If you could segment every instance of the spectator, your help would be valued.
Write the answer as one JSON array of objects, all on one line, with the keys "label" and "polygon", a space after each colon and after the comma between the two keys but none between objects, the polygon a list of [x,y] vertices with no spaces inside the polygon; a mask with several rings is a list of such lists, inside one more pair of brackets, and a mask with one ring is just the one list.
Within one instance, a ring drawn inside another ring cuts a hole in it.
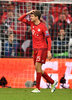
[{"label": "spectator", "polygon": [[[19,11],[18,10],[19,14],[25,13],[33,9],[33,7],[32,3],[28,2],[29,3],[23,3],[25,4],[21,3],[23,4],[18,3]],[[26,26],[24,23],[18,22],[23,25],[20,25],[20,30],[22,28],[24,32],[25,36],[24,34],[25,38],[24,40],[27,39],[32,39],[31,34],[31,29],[29,25]],[[29,20],[30,18],[30,16],[25,17]],[[20,14],[18,17],[21,16]],[[24,25],[24,30],[23,28]],[[19,33],[18,31],[17,33]],[[24,10],[23,11],[23,9],[24,9]],[[21,33],[22,33],[22,32],[21,31]],[[26,33],[26,34],[25,35],[25,33]]]},{"label": "spectator", "polygon": [[67,7],[64,7],[62,11],[63,14],[65,14],[67,23],[69,23],[70,24],[72,20],[71,15],[70,15]]},{"label": "spectator", "polygon": [[72,38],[72,21],[69,26],[69,35],[70,37],[68,38]]},{"label": "spectator", "polygon": [[51,36],[51,39],[52,37],[51,33],[52,35],[52,28],[53,22],[53,18],[52,14],[49,14],[48,11],[48,4],[44,4],[46,5],[41,5],[42,16],[40,20],[46,24],[48,28],[49,32]]},{"label": "spectator", "polygon": [[9,11],[7,14],[7,19],[3,18],[2,20],[1,29],[1,33],[5,35],[7,35],[8,31],[7,33],[9,26],[10,28],[11,24],[13,21],[14,16],[12,11]]},{"label": "spectator", "polygon": [[2,21],[5,19],[7,19],[7,7],[5,10],[6,5],[4,4],[0,4],[1,8],[0,6],[0,16],[1,14],[0,19],[0,24],[2,24]]},{"label": "spectator", "polygon": [[1,15],[0,19],[0,23],[1,25],[2,21],[8,19],[8,14],[10,11],[14,12],[15,6],[13,2],[12,1],[10,5],[10,2],[5,3],[7,2],[1,4],[1,9],[0,10],[2,11],[0,11],[2,15]]},{"label": "spectator", "polygon": [[44,5],[44,7],[42,4],[43,9],[42,7],[43,11],[42,9],[42,14],[43,12],[42,17],[45,22],[45,24],[48,24],[48,29],[51,29],[53,22],[53,18],[52,14],[49,14],[48,11],[48,5]]},{"label": "spectator", "polygon": [[16,57],[18,53],[17,54],[18,43],[15,39],[14,41],[14,37],[13,33],[9,33],[8,39],[9,40],[5,41],[5,46],[4,44],[5,52],[4,50],[5,54],[5,57]]},{"label": "spectator", "polygon": [[[22,34],[22,40],[20,41],[20,44],[21,46],[20,46],[21,47],[20,54],[21,54],[21,56],[24,56],[24,57],[32,57],[32,35],[31,35],[33,33],[31,32],[31,27],[29,25],[26,25],[26,24],[22,23],[23,25],[21,27],[23,27],[24,25],[23,34],[26,34],[24,35],[24,39]],[[25,3],[24,9],[25,8],[25,11],[24,11],[25,14],[26,12],[31,11],[32,9],[34,9],[35,6],[34,5],[33,3],[30,3],[28,2],[28,3]],[[26,19],[30,20],[30,16],[26,16]],[[20,24],[21,22],[19,22]],[[21,29],[21,28],[20,28]],[[21,31],[20,32],[21,32]],[[18,33],[18,32],[17,32]],[[21,34],[21,33],[20,34]],[[20,35],[21,36],[21,35]],[[26,44],[25,43],[26,43]],[[25,44],[25,45],[24,45]]]},{"label": "spectator", "polygon": [[53,36],[52,34],[54,40],[56,38],[58,34],[58,30],[61,28],[65,30],[67,28],[69,28],[69,24],[67,23],[65,14],[60,14],[59,19],[56,23],[53,24]]},{"label": "spectator", "polygon": [[[19,56],[24,56],[24,52],[22,48],[22,45],[23,43],[26,39],[26,34],[25,33],[27,28],[25,24],[21,22],[17,22],[17,26],[15,31],[15,23],[12,23],[10,28],[7,30],[12,31],[13,31],[13,32],[16,36],[19,44],[18,53],[19,51]],[[28,35],[28,34],[27,33],[27,35]]]},{"label": "spectator", "polygon": [[25,24],[21,22],[17,22],[16,25],[17,23],[16,30],[15,29],[15,23],[14,22],[10,25],[12,26],[8,28],[8,31],[13,31],[14,33],[15,34],[16,34],[18,40],[25,40],[26,38],[26,34],[25,33],[27,29],[26,25]]},{"label": "spectator", "polygon": [[[72,22],[71,13],[71,4],[53,4],[49,5],[45,3],[46,4],[36,3],[38,4],[29,2],[28,3],[24,2],[25,3],[20,2],[14,3],[16,2],[11,2],[1,1],[0,4],[0,9],[1,7],[0,12],[0,38],[1,50],[2,48],[1,52],[2,58],[4,55],[4,43],[5,41],[8,37],[8,31],[15,31],[12,33],[16,34],[18,42],[20,45],[20,50],[19,48],[20,56],[24,56],[24,50],[22,50],[22,47],[23,43],[27,42],[29,40],[31,41],[32,40],[31,31],[30,27],[27,24],[27,26],[23,23],[17,21],[16,18],[19,17],[19,14],[25,13],[33,9],[37,9],[42,11],[43,15],[42,14],[42,18],[41,20],[45,23],[46,23],[49,29],[49,30],[51,37],[52,40],[56,39],[58,35],[58,30],[61,28],[65,30],[66,30],[67,37],[68,35],[70,39],[72,36],[72,31],[70,27],[69,29],[69,25],[71,28],[71,20]],[[26,57],[28,57],[29,53],[30,50],[31,52],[32,48],[32,43],[29,45],[31,46],[26,49],[27,50],[25,56]],[[18,15],[14,16],[14,13],[12,13],[16,11],[20,12],[16,14]],[[29,19],[29,16],[25,17],[28,19]],[[14,19],[15,16],[15,21]],[[17,6],[17,10],[16,8]]]},{"label": "spectator", "polygon": [[71,22],[69,27],[70,28],[66,30],[69,38],[69,43],[68,50],[69,58],[72,58],[72,22]]},{"label": "spectator", "polygon": [[68,28],[66,28],[66,33],[70,40],[71,37],[72,39],[72,22],[70,23]]},{"label": "spectator", "polygon": [[58,4],[51,4],[51,6],[49,11],[50,15],[51,13],[53,17],[53,23],[55,21],[58,16],[59,18],[59,16],[62,11],[62,6],[64,5]]},{"label": "spectator", "polygon": [[[26,38],[27,39],[31,39],[32,41],[32,36],[31,33],[32,35],[31,29],[32,28],[28,25],[27,25]],[[32,10],[33,8],[34,10],[33,4],[28,2],[27,4],[26,2],[26,12],[28,12]],[[30,20],[30,16],[26,16],[26,19]]]},{"label": "spectator", "polygon": [[54,51],[53,49],[54,55],[53,56],[57,58],[63,58],[68,57],[68,48],[69,38],[66,33],[64,29],[60,29],[58,33],[58,36],[56,40],[54,40]]},{"label": "spectator", "polygon": [[8,39],[8,28],[10,27],[13,20],[13,12],[11,11],[9,11],[7,17],[7,19],[3,18],[2,21],[2,23],[0,27],[0,33],[2,46],[2,51],[1,54],[3,58],[4,55],[4,43],[6,39],[7,37]]}]

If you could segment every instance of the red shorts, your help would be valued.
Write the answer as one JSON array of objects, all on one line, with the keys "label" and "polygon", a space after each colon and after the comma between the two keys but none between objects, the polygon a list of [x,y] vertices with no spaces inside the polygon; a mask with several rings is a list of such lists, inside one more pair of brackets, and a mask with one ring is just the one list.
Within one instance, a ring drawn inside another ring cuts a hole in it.
[{"label": "red shorts", "polygon": [[36,49],[35,48],[33,57],[34,59],[34,65],[36,62],[43,63],[41,64],[45,63],[47,56],[47,49]]}]

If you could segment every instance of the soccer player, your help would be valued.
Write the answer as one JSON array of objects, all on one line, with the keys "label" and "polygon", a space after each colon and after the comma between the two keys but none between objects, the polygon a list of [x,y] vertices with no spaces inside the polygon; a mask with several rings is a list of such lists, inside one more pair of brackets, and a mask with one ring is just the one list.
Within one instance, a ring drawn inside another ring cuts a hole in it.
[{"label": "soccer player", "polygon": [[[40,84],[41,76],[43,76],[46,80],[47,82],[52,84],[51,92],[54,92],[55,91],[55,87],[57,83],[57,81],[55,81],[49,77],[47,73],[42,71],[42,64],[44,64],[46,60],[48,54],[48,59],[51,60],[52,59],[51,50],[51,39],[47,28],[45,24],[40,21],[41,16],[41,12],[37,10],[33,10],[29,12],[28,12],[20,17],[19,16],[18,20],[23,22],[31,26],[32,35],[33,45],[34,55],[33,55],[35,67],[37,76],[36,77],[36,88],[31,92],[36,93],[40,92]],[[24,18],[28,15],[30,15],[30,19],[32,20],[28,21],[27,19]],[[48,42],[48,46],[46,40],[46,38]]]}]

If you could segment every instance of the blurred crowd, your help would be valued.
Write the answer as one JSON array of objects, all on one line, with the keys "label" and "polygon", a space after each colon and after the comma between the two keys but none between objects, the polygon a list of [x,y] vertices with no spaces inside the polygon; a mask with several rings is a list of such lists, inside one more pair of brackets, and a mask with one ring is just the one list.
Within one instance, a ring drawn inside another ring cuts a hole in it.
[{"label": "blurred crowd", "polygon": [[[55,4],[35,3],[26,3],[12,2],[0,1],[0,57],[32,57],[33,52],[32,49],[32,41],[31,30],[30,26],[27,26],[27,25],[23,23],[18,21],[18,17],[27,12],[33,9],[37,9],[41,11],[42,15],[41,20],[43,22],[47,25],[49,32],[51,36],[52,42],[52,53],[54,58],[68,58],[69,56],[69,52],[72,56],[72,39],[71,41],[72,35],[72,4]],[[29,20],[30,20],[30,16],[25,17]]]}]

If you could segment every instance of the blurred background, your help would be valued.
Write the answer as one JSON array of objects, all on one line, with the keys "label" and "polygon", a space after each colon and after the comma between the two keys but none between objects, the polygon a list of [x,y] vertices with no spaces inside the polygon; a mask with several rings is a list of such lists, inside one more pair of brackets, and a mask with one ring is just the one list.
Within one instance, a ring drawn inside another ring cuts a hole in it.
[{"label": "blurred background", "polygon": [[[47,25],[49,32],[51,36],[52,42],[52,51],[53,58],[71,58],[72,56],[72,23],[72,4],[67,4],[47,3],[40,3],[22,2],[18,2],[0,1],[0,56],[1,58],[12,57],[16,57],[31,58],[33,53],[32,46],[32,38],[30,26],[28,26],[25,24],[17,20],[23,14],[33,9],[35,9],[40,10],[42,14],[41,21],[43,22]],[[29,20],[30,20],[29,16],[25,17]],[[11,34],[13,35],[10,35]]]},{"label": "blurred background", "polygon": [[[68,80],[70,79],[72,80],[72,3],[70,2],[62,2],[61,1],[61,0],[55,0],[55,1],[56,1],[60,1],[60,2],[55,2],[54,1],[54,0],[48,0],[50,1],[48,3],[47,0],[10,0],[12,1],[1,0],[0,3],[0,59],[0,73],[1,71],[0,77],[5,76],[9,82],[7,83],[13,87],[16,87],[21,88],[25,87],[24,83],[28,80],[34,81],[35,79],[35,74],[34,67],[32,59],[33,55],[32,38],[31,28],[25,24],[19,21],[18,20],[19,17],[25,13],[34,9],[40,10],[42,14],[41,19],[42,22],[46,24],[50,34],[52,41],[52,48],[51,50],[53,58],[51,62],[47,61],[45,65],[43,65],[43,70],[45,70],[49,73],[51,77],[55,78],[59,83],[58,83],[57,87],[60,88],[60,86],[61,86],[62,88],[64,83],[61,85],[60,84],[60,82],[64,82],[68,84],[65,86],[69,88],[69,84],[70,84],[70,88],[72,88],[72,81],[70,81]],[[27,16],[26,19],[30,20],[30,16]],[[45,82],[45,88],[47,88],[47,86]],[[64,79],[64,78],[66,79],[61,81],[59,80]],[[44,87],[42,84],[41,83],[41,87]],[[43,83],[43,80],[42,81]]]}]

